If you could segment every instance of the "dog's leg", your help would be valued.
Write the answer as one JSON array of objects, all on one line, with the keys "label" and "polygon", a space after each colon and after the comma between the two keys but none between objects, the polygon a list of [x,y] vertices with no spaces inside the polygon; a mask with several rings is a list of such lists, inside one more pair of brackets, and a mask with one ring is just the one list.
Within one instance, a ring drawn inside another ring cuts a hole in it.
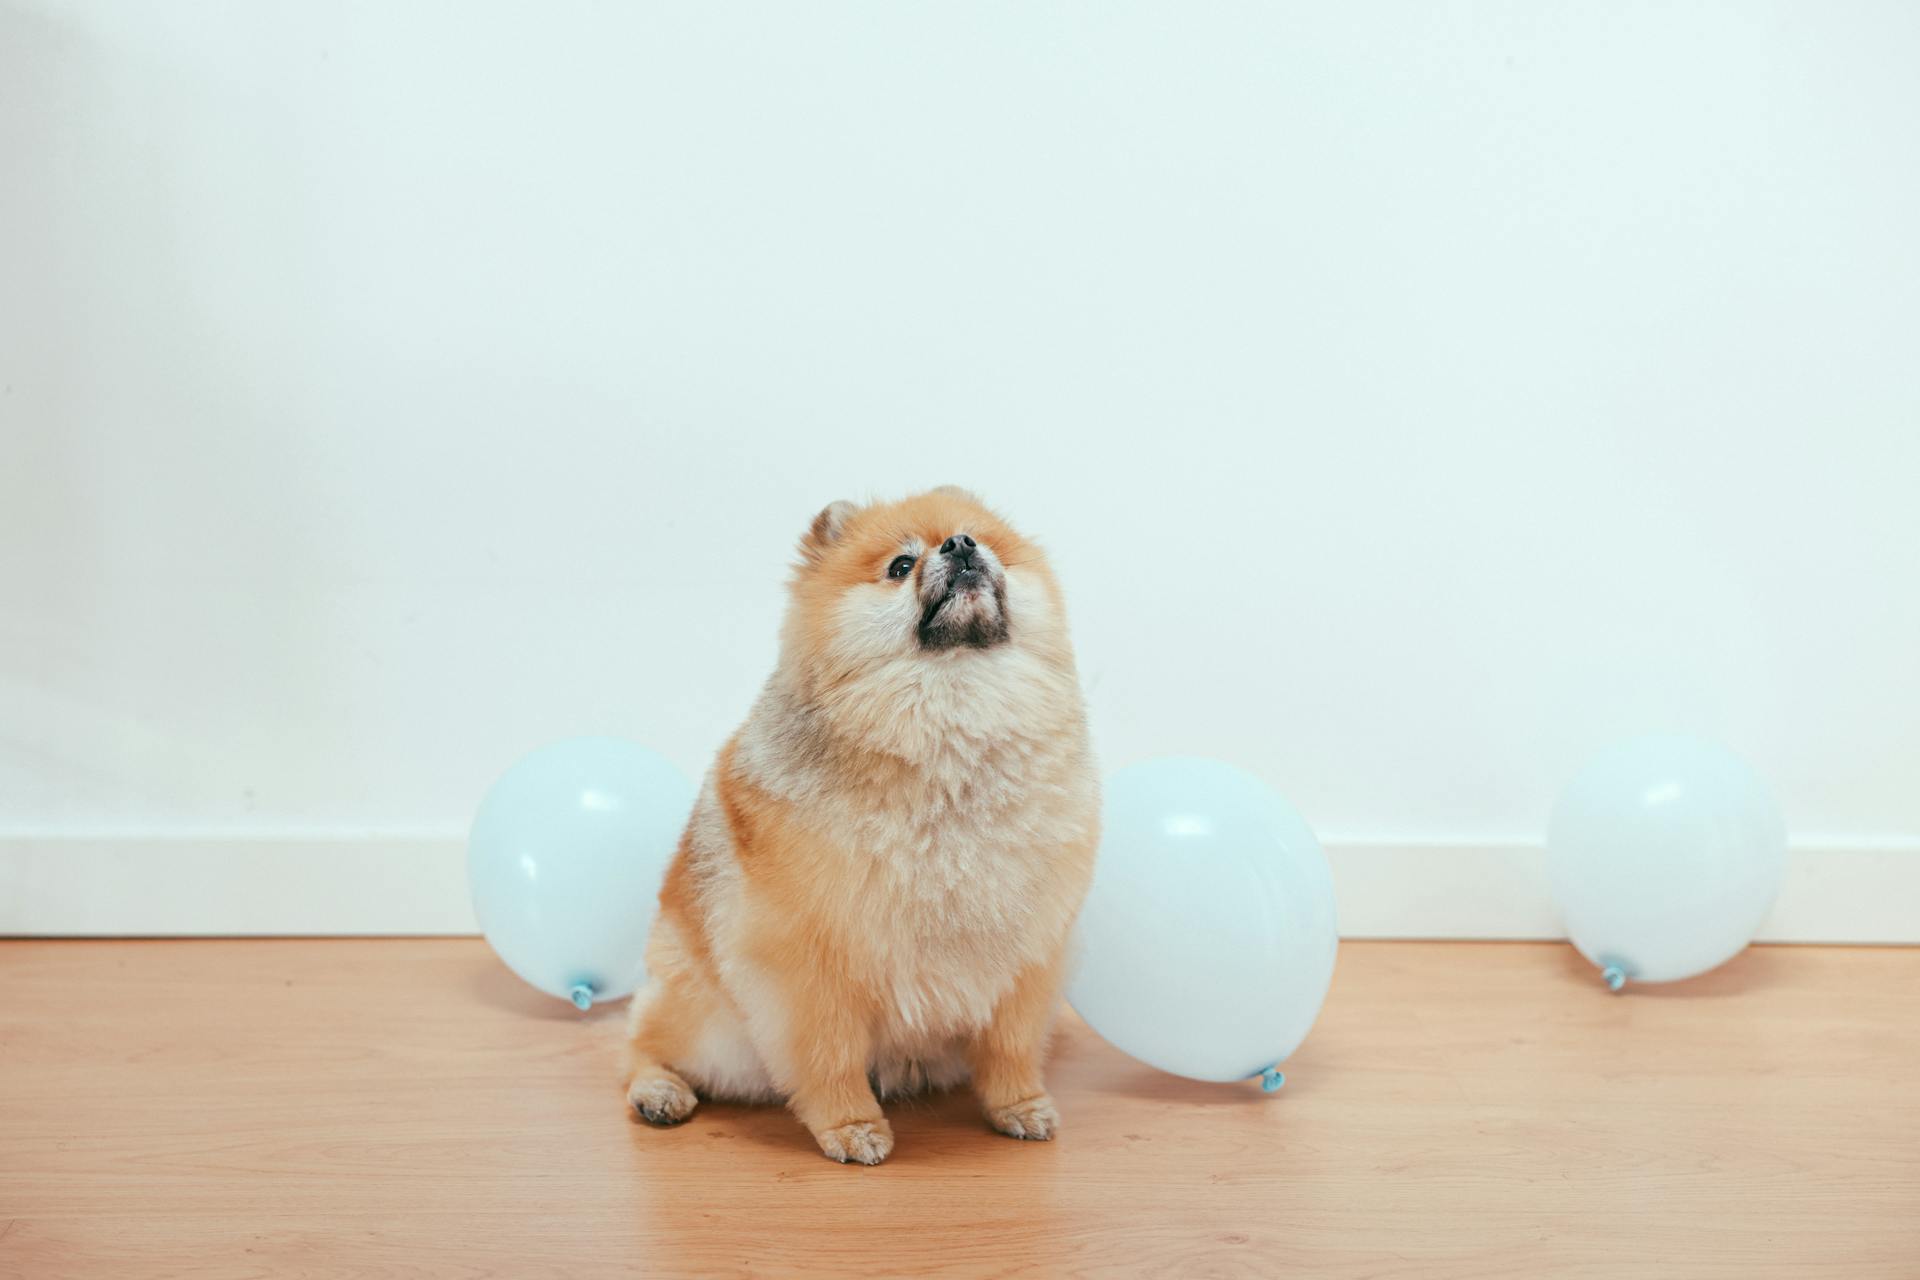
[{"label": "dog's leg", "polygon": [[865,1000],[825,978],[831,966],[813,964],[775,974],[764,972],[743,992],[749,1030],[797,1118],[808,1128],[827,1157],[843,1163],[878,1164],[891,1153],[894,1137],[868,1078],[873,1042]]},{"label": "dog's leg", "polygon": [[1000,1132],[1015,1138],[1051,1140],[1059,1124],[1056,1108],[1044,1085],[1043,1067],[1059,986],[1059,965],[1049,964],[1024,971],[995,1009],[989,1024],[976,1035],[969,1047],[973,1086],[991,1125]]},{"label": "dog's leg", "polygon": [[633,997],[629,1023],[629,1039],[626,1051],[626,1100],[642,1119],[661,1127],[680,1123],[690,1117],[698,1103],[695,1092],[686,1080],[667,1065],[690,1052],[689,1034],[705,1021],[706,1012],[699,1004],[702,993],[682,977],[654,980]]},{"label": "dog's leg", "polygon": [[868,1078],[871,1037],[852,1017],[795,1020],[800,1031],[794,1043],[791,1109],[813,1135],[825,1155],[842,1163],[878,1164],[892,1152],[893,1135]]}]

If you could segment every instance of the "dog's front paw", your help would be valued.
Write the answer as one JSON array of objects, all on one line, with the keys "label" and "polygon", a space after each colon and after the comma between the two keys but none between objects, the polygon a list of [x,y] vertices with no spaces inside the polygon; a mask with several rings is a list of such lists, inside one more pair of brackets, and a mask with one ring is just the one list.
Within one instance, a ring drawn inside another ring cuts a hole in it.
[{"label": "dog's front paw", "polygon": [[815,1136],[825,1156],[839,1162],[877,1165],[892,1152],[893,1136],[889,1123],[883,1119],[854,1122],[817,1132]]},{"label": "dog's front paw", "polygon": [[673,1126],[685,1121],[697,1107],[697,1098],[686,1082],[673,1072],[663,1072],[638,1075],[630,1082],[627,1091],[628,1103],[644,1121],[659,1126]]},{"label": "dog's front paw", "polygon": [[1059,1117],[1054,1102],[1048,1094],[1043,1093],[1009,1106],[987,1109],[988,1120],[996,1130],[1008,1136],[1031,1140],[1049,1140],[1054,1136],[1059,1124]]}]

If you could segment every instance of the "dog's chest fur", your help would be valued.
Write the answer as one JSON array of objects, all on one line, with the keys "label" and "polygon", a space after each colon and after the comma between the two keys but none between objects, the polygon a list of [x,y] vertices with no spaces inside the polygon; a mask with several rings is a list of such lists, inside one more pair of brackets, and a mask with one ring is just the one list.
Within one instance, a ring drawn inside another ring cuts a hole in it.
[{"label": "dog's chest fur", "polygon": [[962,773],[929,774],[911,804],[879,802],[870,808],[857,828],[865,839],[850,853],[869,862],[871,894],[865,925],[875,976],[889,991],[892,1013],[906,1029],[921,1032],[952,1031],[983,1024],[1021,969],[1056,950],[1063,921],[1048,918],[1058,852],[1075,834],[1027,772],[1035,762],[1015,752],[1001,752]]},{"label": "dog's chest fur", "polygon": [[792,805],[796,819],[818,835],[846,889],[822,905],[842,918],[833,923],[882,1014],[881,1040],[907,1044],[982,1026],[1022,969],[1056,954],[1074,913],[1084,867],[1063,851],[1085,842],[1091,767],[1083,731],[979,735],[953,725],[914,759],[864,753],[830,741],[790,705],[742,736],[740,762],[752,777]]}]

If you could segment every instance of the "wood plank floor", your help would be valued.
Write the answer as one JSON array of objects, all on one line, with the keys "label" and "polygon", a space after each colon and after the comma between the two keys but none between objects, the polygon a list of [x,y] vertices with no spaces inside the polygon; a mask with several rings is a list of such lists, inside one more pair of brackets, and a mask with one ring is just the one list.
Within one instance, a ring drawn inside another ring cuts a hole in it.
[{"label": "wood plank floor", "polygon": [[1179,1081],[1130,1062],[1075,1023],[1063,1032],[1051,1076],[1065,1128],[1054,1144],[1016,1143],[988,1132],[963,1096],[894,1109],[898,1153],[878,1169],[834,1166],[781,1110],[707,1106],[685,1127],[657,1132],[625,1118],[614,1070],[619,1010],[582,1017],[521,987],[473,940],[0,942],[0,1275],[574,1276],[626,1271],[658,1275],[1266,1276],[1286,1272],[1355,1277],[1920,1277],[1920,950],[1760,948],[1696,983],[1609,996],[1566,947],[1520,944],[1345,944],[1329,1005],[1278,1094]]}]

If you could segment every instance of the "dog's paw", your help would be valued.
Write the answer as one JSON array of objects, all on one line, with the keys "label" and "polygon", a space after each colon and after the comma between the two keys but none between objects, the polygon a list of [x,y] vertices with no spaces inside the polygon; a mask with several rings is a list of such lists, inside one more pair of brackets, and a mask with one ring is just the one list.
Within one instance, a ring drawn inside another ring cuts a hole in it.
[{"label": "dog's paw", "polygon": [[675,1126],[688,1119],[697,1105],[697,1099],[692,1089],[678,1076],[670,1072],[637,1076],[628,1084],[627,1102],[644,1121],[657,1126]]},{"label": "dog's paw", "polygon": [[987,1116],[992,1126],[1001,1133],[1011,1137],[1032,1140],[1049,1140],[1054,1136],[1059,1124],[1059,1117],[1054,1103],[1049,1095],[1044,1093],[1006,1107],[988,1109]]},{"label": "dog's paw", "polygon": [[815,1136],[825,1156],[838,1162],[877,1165],[891,1153],[893,1146],[893,1135],[889,1124],[884,1118],[872,1121],[859,1121],[816,1132]]}]

